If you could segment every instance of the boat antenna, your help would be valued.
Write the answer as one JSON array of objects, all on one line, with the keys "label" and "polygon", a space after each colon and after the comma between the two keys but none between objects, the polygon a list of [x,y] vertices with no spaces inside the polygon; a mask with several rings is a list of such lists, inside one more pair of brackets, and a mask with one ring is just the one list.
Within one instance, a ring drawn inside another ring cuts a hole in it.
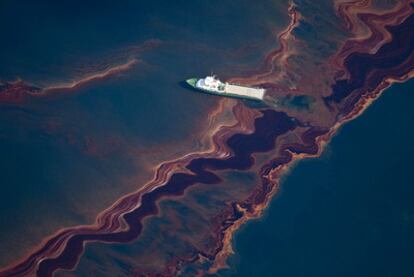
[{"label": "boat antenna", "polygon": [[211,75],[209,76],[216,77],[214,74],[213,70],[211,70]]}]

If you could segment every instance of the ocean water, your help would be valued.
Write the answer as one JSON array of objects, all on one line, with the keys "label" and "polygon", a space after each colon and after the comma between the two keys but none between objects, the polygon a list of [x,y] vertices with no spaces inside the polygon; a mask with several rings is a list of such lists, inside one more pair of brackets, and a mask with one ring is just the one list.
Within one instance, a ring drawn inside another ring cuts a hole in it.
[{"label": "ocean water", "polygon": [[[0,47],[0,79],[9,81],[19,78],[40,86],[70,82],[135,58],[141,61],[130,70],[103,80],[91,82],[79,89],[17,105],[0,103],[0,182],[1,186],[0,203],[0,267],[21,257],[45,237],[62,227],[92,223],[97,214],[121,196],[138,188],[152,176],[153,163],[171,151],[183,151],[194,146],[194,135],[203,128],[209,111],[216,105],[219,98],[192,93],[179,84],[184,79],[213,72],[224,78],[233,77],[258,65],[267,51],[277,46],[276,34],[287,25],[286,1],[261,1],[261,6],[248,0],[238,1],[164,1],[124,1],[116,5],[111,1],[58,3],[54,1],[0,1],[0,30],[5,38]],[[414,247],[414,206],[411,201],[414,191],[410,172],[411,158],[414,151],[412,129],[414,113],[411,109],[413,82],[394,86],[361,117],[345,126],[334,139],[321,158],[301,162],[284,179],[282,188],[263,218],[248,224],[238,232],[234,243],[237,254],[229,260],[233,270],[223,271],[222,275],[255,276],[414,276],[410,261]],[[96,250],[107,259],[105,250],[113,245],[99,244],[87,249],[85,256],[95,262],[92,267],[83,259],[77,271],[61,273],[88,276],[91,268],[102,265],[100,257],[90,250]],[[296,35],[306,38],[309,33],[327,36],[331,30],[322,24],[311,31],[306,24],[297,30]],[[308,102],[293,98],[287,105],[306,106]],[[114,245],[132,257],[129,245]],[[149,40],[160,44],[141,51]],[[255,179],[251,176],[242,176],[246,183]],[[103,269],[108,273],[113,263]],[[306,18],[306,7],[302,7]]]},{"label": "ocean water", "polygon": [[219,275],[230,276],[319,276],[414,276],[412,261],[414,249],[414,182],[412,176],[412,158],[414,154],[414,133],[412,129],[414,122],[414,110],[412,109],[414,80],[403,84],[395,84],[389,89],[360,117],[344,126],[334,138],[321,158],[302,161],[285,176],[281,190],[273,200],[264,217],[247,224],[237,233],[234,242],[235,254],[230,260],[231,270],[224,271]]},{"label": "ocean water", "polygon": [[[131,47],[136,47],[148,40],[154,39],[169,43],[169,47],[186,52],[186,57],[179,57],[185,61],[194,61],[187,71],[196,74],[203,72],[198,65],[208,63],[209,70],[213,70],[217,73],[221,72],[220,68],[226,63],[231,63],[231,51],[248,46],[263,45],[268,48],[274,44],[264,44],[262,39],[273,39],[273,31],[283,28],[287,17],[285,9],[287,1],[276,1],[281,5],[275,5],[275,1],[264,1],[259,5],[253,5],[248,1],[190,1],[178,1],[172,2],[158,1],[125,1],[117,6],[111,1],[94,1],[86,3],[82,1],[73,1],[65,3],[57,3],[53,1],[32,2],[24,1],[1,1],[0,6],[0,30],[7,39],[3,41],[0,54],[1,61],[0,76],[4,79],[12,79],[18,77],[38,83],[43,83],[47,80],[57,80],[66,79],[81,67],[103,61],[115,53],[123,54]],[[195,57],[191,51],[195,49],[205,49],[204,53],[198,53]],[[255,52],[255,57],[259,58],[264,54],[260,51],[250,51],[249,55]],[[207,52],[214,53],[216,59],[206,56]],[[221,51],[226,51],[226,60],[219,59],[223,57]],[[173,63],[179,71],[180,63]],[[237,57],[237,61],[242,61],[243,57]],[[159,62],[163,61],[157,55]]]},{"label": "ocean water", "polygon": [[[0,166],[1,170],[0,221],[2,228],[0,235],[0,267],[21,257],[46,237],[62,227],[92,223],[98,212],[110,205],[121,196],[137,189],[152,177],[153,168],[158,159],[195,147],[194,136],[206,124],[208,112],[217,104],[219,98],[193,93],[179,84],[186,78],[208,74],[212,71],[224,78],[236,76],[244,69],[256,66],[267,51],[278,44],[274,35],[287,24],[286,1],[267,1],[255,6],[249,1],[144,1],[124,1],[116,5],[111,1],[57,3],[53,1],[0,1],[0,31],[5,38],[0,47],[0,80],[12,81],[20,78],[39,87],[70,82],[123,63],[132,57],[141,60],[132,69],[102,80],[92,82],[80,88],[50,97],[35,99],[22,104],[0,104]],[[140,51],[147,41],[159,41],[159,46]]]}]

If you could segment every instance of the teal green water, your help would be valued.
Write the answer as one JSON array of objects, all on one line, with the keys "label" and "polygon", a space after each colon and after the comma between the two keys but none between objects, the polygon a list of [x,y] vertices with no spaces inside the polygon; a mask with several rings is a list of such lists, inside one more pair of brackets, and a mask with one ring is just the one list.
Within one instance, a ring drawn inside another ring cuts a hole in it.
[{"label": "teal green water", "polygon": [[[115,4],[111,1],[88,2],[72,1],[67,3],[18,1],[0,1],[0,30],[4,38],[0,47],[0,80],[12,81],[18,78],[39,86],[68,83],[123,63],[133,57],[142,61],[129,70],[102,80],[91,82],[81,88],[46,98],[33,99],[21,105],[0,103],[0,224],[2,228],[0,235],[0,267],[22,256],[59,228],[93,222],[98,212],[106,208],[123,195],[139,188],[152,177],[154,165],[167,156],[179,155],[197,147],[195,138],[206,125],[208,112],[217,104],[218,98],[194,93],[180,85],[181,81],[194,76],[203,76],[213,71],[223,78],[237,75],[244,69],[258,65],[266,51],[278,44],[272,34],[287,24],[286,5],[276,3],[288,1],[265,1],[260,5],[254,5],[249,1],[156,1],[125,1]],[[160,41],[159,45],[142,52],[136,50],[152,40]]]},{"label": "teal green water", "polygon": [[395,84],[361,116],[343,127],[320,159],[301,161],[286,177],[282,184],[282,189],[272,202],[264,218],[248,224],[237,233],[234,244],[237,254],[231,258],[231,264],[235,271],[226,271],[223,275],[240,276],[271,276],[288,277],[313,276],[317,277],[336,276],[414,276],[412,261],[414,250],[414,182],[412,176],[412,158],[414,154],[414,133],[412,127],[414,123],[413,95],[414,81],[403,84]]}]

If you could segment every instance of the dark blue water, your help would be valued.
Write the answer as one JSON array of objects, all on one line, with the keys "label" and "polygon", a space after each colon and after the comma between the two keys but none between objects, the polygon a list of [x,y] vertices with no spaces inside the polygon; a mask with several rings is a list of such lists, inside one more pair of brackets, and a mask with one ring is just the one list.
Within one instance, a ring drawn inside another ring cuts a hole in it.
[{"label": "dark blue water", "polygon": [[225,275],[244,276],[313,276],[317,277],[330,276],[414,276],[414,268],[412,262],[414,247],[414,184],[412,177],[412,158],[414,154],[414,133],[412,127],[414,123],[413,94],[414,80],[404,84],[397,84],[390,89],[360,117],[354,121],[345,125],[326,150],[322,158],[303,161],[286,176],[279,194],[273,201],[265,217],[242,228],[236,236],[235,245],[236,255],[230,259],[234,272],[227,271]]},{"label": "dark blue water", "polygon": [[[275,9],[275,1],[264,1],[259,5],[252,5],[250,1],[182,1],[127,1],[117,4],[111,1],[72,1],[63,3],[52,1],[31,2],[33,1],[0,1],[0,30],[5,38],[2,42],[0,56],[2,63],[0,67],[0,75],[2,79],[13,79],[19,76],[41,85],[48,80],[65,80],[69,74],[74,75],[79,66],[89,63],[95,63],[117,53],[123,53],[130,47],[136,47],[146,40],[157,39],[166,42],[180,42],[182,50],[187,52],[195,48],[216,52],[215,59],[211,59],[204,54],[197,57],[197,63],[204,63],[208,60],[217,62],[210,64],[209,70],[218,70],[229,58],[225,61],[217,56],[217,50],[228,50],[259,43],[258,38],[271,37],[276,22],[280,23],[287,19],[285,9]],[[257,52],[256,58],[261,58],[262,52]],[[193,70],[193,74],[199,74]]]}]

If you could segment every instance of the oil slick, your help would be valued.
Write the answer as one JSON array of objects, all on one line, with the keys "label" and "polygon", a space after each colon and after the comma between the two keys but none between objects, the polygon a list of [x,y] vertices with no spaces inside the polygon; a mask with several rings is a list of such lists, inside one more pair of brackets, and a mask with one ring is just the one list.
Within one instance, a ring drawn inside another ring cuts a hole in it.
[{"label": "oil slick", "polygon": [[[23,259],[3,269],[0,275],[9,276],[22,276],[26,275],[51,276],[59,270],[83,270],[82,260],[86,245],[102,244],[109,253],[115,252],[113,245],[135,244],[140,254],[128,269],[128,273],[170,276],[188,270],[195,274],[214,273],[226,266],[226,260],[232,252],[231,242],[234,232],[249,220],[260,216],[279,187],[280,176],[295,162],[306,157],[318,157],[330,139],[344,123],[358,116],[387,88],[394,82],[402,82],[413,76],[414,64],[414,5],[409,1],[400,1],[390,8],[376,7],[372,1],[356,1],[336,1],[335,8],[342,26],[343,35],[337,43],[335,51],[327,50],[328,55],[315,62],[311,57],[314,49],[302,50],[305,43],[303,29],[314,20],[301,5],[313,6],[311,2],[302,1],[289,5],[287,12],[290,17],[290,23],[278,36],[278,46],[265,55],[263,65],[241,77],[234,77],[232,81],[248,85],[266,87],[271,94],[270,104],[276,105],[276,110],[265,107],[250,108],[240,103],[234,104],[231,109],[236,121],[229,125],[220,125],[210,134],[211,146],[207,151],[191,153],[157,166],[152,180],[136,191],[124,196],[98,215],[94,224],[64,228],[47,238]],[[77,83],[49,88],[49,91],[74,89],[88,81],[98,81],[105,77],[130,68],[138,61],[130,61],[125,64],[85,78]],[[255,182],[248,183],[243,191],[223,190],[229,182],[229,172],[236,174],[246,173],[256,176]],[[19,82],[4,85],[5,96],[43,93],[41,89]],[[169,225],[175,227],[174,241],[164,240],[161,248],[147,230],[166,233]],[[190,211],[193,216],[185,219],[186,228],[180,228],[178,222],[184,222],[178,208]],[[150,264],[151,257],[143,257],[143,244],[154,259],[162,264]],[[196,192],[210,189],[217,192],[202,196],[195,198]],[[208,204],[218,209],[215,214],[208,214]],[[210,117],[219,116],[225,109],[220,109]],[[218,197],[221,201],[209,201],[209,197]],[[202,230],[206,233],[191,232],[192,228]],[[165,203],[169,203],[175,208],[165,209]],[[219,100],[220,105],[231,100]],[[316,71],[309,76],[309,69]]]}]

